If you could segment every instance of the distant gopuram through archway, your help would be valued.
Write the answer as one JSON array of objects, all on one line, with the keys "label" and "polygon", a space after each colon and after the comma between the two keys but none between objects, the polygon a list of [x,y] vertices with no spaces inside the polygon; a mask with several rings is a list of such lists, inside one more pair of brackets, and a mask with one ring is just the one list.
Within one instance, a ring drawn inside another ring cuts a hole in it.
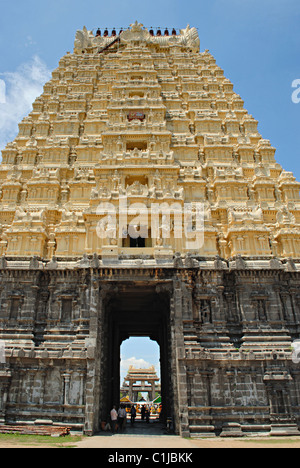
[{"label": "distant gopuram through archway", "polygon": [[131,365],[128,370],[127,376],[124,378],[124,382],[121,388],[121,392],[122,396],[128,396],[131,402],[138,402],[138,393],[148,393],[148,397],[147,401],[151,402],[155,400],[156,396],[161,393],[161,386],[159,383],[159,377],[158,377],[154,366],[150,366],[149,368],[135,368]]}]

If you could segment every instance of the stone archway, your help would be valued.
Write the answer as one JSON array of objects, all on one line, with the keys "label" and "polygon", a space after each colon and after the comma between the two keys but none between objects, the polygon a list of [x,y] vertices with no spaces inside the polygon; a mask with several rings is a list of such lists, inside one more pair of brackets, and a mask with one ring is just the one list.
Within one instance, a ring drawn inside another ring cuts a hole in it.
[{"label": "stone archway", "polygon": [[161,388],[163,407],[163,418],[174,417],[174,373],[172,369],[171,325],[170,316],[170,298],[168,293],[158,293],[155,285],[136,285],[128,283],[122,284],[118,283],[118,291],[111,292],[106,300],[105,311],[105,332],[106,338],[103,343],[102,354],[105,358],[101,360],[102,370],[100,397],[100,417],[104,418],[109,412],[112,405],[118,405],[120,400],[120,347],[122,342],[132,336],[147,336],[158,343],[160,350],[161,376]]}]

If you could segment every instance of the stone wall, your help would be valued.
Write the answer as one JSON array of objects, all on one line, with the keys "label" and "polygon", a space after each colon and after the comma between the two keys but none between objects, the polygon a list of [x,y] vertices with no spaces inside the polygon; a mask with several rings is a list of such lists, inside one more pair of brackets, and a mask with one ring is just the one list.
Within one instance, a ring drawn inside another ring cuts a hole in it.
[{"label": "stone wall", "polygon": [[292,361],[292,342],[299,337],[299,273],[296,269],[291,272],[284,262],[281,269],[254,269],[246,261],[243,268],[236,268],[238,261],[221,267],[218,261],[206,268],[199,258],[193,268],[177,268],[173,266],[118,268],[91,267],[92,258],[86,260],[91,264],[69,268],[59,261],[57,269],[41,268],[15,268],[9,260],[1,270],[0,323],[0,339],[5,342],[6,362],[0,365],[0,419],[6,422],[46,420],[68,424],[91,433],[98,429],[110,390],[107,374],[107,344],[111,338],[106,315],[107,298],[118,293],[118,284],[133,284],[140,288],[146,283],[160,289],[167,281],[170,298],[170,338],[166,351],[171,367],[162,384],[172,392],[172,408],[176,431],[183,435],[240,433],[279,430],[285,433],[296,433],[299,422],[299,364]]}]

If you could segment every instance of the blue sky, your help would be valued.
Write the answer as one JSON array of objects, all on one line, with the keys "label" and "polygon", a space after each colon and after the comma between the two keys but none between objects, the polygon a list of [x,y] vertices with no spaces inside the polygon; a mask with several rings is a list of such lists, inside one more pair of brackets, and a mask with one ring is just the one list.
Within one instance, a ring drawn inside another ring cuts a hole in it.
[{"label": "blue sky", "polygon": [[148,368],[153,365],[154,365],[158,376],[160,377],[160,357],[159,346],[156,342],[151,340],[147,337],[131,337],[123,342],[121,346],[121,369],[120,367],[121,384],[123,384],[124,379],[127,374],[127,371],[130,365],[132,365],[137,368]]},{"label": "blue sky", "polygon": [[[150,1],[124,0],[107,1],[99,0],[52,0],[48,2],[37,0],[15,0],[11,2],[2,2],[0,20],[0,84],[6,84],[6,103],[2,103],[0,94],[0,149],[17,135],[17,124],[30,110],[31,103],[37,95],[41,94],[43,85],[51,77],[51,71],[57,67],[60,58],[68,51],[72,51],[76,30],[85,26],[89,29],[100,27],[127,27],[136,20],[148,27],[153,26],[182,28],[189,24],[198,28],[202,51],[209,49],[216,59],[218,65],[224,69],[225,76],[234,83],[234,89],[244,100],[246,109],[258,120],[260,133],[277,148],[276,159],[285,169],[292,172],[300,181],[300,154],[299,145],[300,123],[300,104],[292,103],[293,81],[300,78],[300,0],[154,0]],[[143,359],[148,363],[151,349],[151,343],[141,347],[136,344],[123,358]],[[144,359],[142,350],[148,355]],[[157,359],[154,352],[153,360]]]}]

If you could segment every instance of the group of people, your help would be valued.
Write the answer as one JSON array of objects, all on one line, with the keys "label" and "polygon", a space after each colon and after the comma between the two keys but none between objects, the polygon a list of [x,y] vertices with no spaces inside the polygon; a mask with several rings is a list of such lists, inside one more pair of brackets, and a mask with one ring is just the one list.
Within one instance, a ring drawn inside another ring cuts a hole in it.
[{"label": "group of people", "polygon": [[[116,406],[113,406],[113,407],[110,413],[111,427],[112,434],[119,430],[121,433],[125,428],[127,420],[127,416],[126,407],[122,404],[117,411]],[[133,404],[130,410],[131,421],[131,425],[133,425],[134,424],[137,413],[136,409],[134,405]]]},{"label": "group of people", "polygon": [[126,411],[125,406],[121,405],[117,412],[116,406],[113,406],[113,407],[110,413],[111,426],[111,430],[113,434],[114,433],[119,430],[120,430],[121,433],[125,427],[127,415],[126,416]]},{"label": "group of people", "polygon": [[[126,406],[121,404],[118,410],[115,405],[110,412],[110,424],[106,425],[106,430],[110,427],[112,434],[118,431],[121,432],[125,429],[127,421],[127,415]],[[143,405],[141,409],[141,419],[147,423],[151,422],[150,421],[150,410],[148,406]],[[137,410],[134,404],[130,407],[130,417],[131,425],[134,425],[137,414]]]}]

